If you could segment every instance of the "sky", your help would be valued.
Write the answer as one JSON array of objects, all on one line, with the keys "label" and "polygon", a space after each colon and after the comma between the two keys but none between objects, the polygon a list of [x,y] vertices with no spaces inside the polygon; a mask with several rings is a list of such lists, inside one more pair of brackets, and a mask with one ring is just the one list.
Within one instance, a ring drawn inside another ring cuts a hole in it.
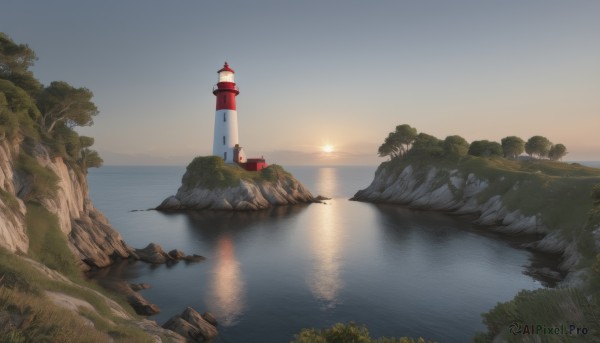
[{"label": "sky", "polygon": [[[4,0],[0,12],[0,29],[18,43],[27,43],[39,56],[32,70],[44,85],[58,79],[92,90],[100,112],[93,126],[77,129],[82,134],[96,137],[96,148],[108,165],[185,165],[195,156],[211,154],[215,104],[212,88],[225,59],[236,72],[235,77],[240,90],[237,100],[240,142],[249,157],[264,156],[268,163],[287,165],[376,165],[386,159],[377,157],[377,148],[396,125],[407,124],[441,139],[458,133],[469,141],[484,139],[497,141],[512,134],[526,139],[537,134],[568,147],[567,161],[600,160],[600,1],[513,0],[495,1],[209,1],[57,1]],[[322,152],[325,145],[333,146],[333,153]]]}]

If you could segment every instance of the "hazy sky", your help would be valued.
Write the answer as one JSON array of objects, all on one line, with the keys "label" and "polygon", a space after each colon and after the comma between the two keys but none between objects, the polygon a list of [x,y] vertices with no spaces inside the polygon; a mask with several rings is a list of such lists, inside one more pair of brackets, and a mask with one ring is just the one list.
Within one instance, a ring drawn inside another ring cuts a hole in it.
[{"label": "hazy sky", "polygon": [[[526,139],[539,134],[568,147],[568,160],[600,160],[600,1],[478,1],[95,1],[8,1],[0,6],[0,29],[19,43],[28,43],[40,57],[32,70],[45,85],[56,79],[91,89],[100,112],[93,127],[78,130],[97,139],[95,147],[109,164],[186,164],[193,156],[211,154],[215,99],[211,91],[225,59],[236,72],[236,80],[241,92],[237,99],[241,143],[250,157],[264,155],[269,162],[283,164],[377,164],[376,150],[386,135],[403,122],[442,139],[456,133],[470,141],[480,139],[498,140],[512,134]],[[324,144],[334,145],[335,153],[327,155],[320,151]]]}]

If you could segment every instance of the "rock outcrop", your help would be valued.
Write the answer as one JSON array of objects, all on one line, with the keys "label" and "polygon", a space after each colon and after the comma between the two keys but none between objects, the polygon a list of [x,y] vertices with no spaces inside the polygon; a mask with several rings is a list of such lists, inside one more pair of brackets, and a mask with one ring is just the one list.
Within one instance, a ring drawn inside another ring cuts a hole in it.
[{"label": "rock outcrop", "polygon": [[[548,227],[541,212],[526,214],[520,209],[507,205],[507,199],[519,199],[523,192],[518,182],[511,184],[501,176],[495,175],[494,179],[456,168],[441,167],[434,164],[426,166],[408,163],[404,165],[383,165],[379,167],[371,184],[365,189],[358,191],[351,200],[378,203],[392,203],[405,205],[413,208],[444,211],[460,214],[475,215],[475,222],[496,231],[508,234],[529,234],[543,236],[541,240],[527,245],[526,247],[550,253],[562,253],[563,259],[559,267],[563,271],[572,272],[580,258],[577,247],[577,241],[562,234],[558,228]],[[577,277],[567,281],[575,284],[580,282]],[[585,218],[585,212],[581,215]]]},{"label": "rock outcrop", "polygon": [[[40,202],[45,209],[56,215],[60,229],[68,238],[69,249],[79,258],[81,270],[110,266],[117,259],[132,258],[155,264],[184,260],[188,262],[196,262],[205,259],[198,255],[186,255],[176,249],[167,254],[159,245],[151,244],[143,249],[133,249],[126,244],[119,233],[109,223],[103,214],[94,207],[88,196],[88,185],[85,175],[69,166],[59,157],[51,158],[48,149],[38,143],[30,152],[39,166],[47,169],[57,176],[57,187],[55,196],[42,198]],[[27,199],[33,190],[31,176],[15,168],[21,148],[19,140],[10,143],[6,140],[1,140],[0,148],[0,245],[10,251],[27,253],[29,242],[25,225],[26,207],[22,199]]]},{"label": "rock outcrop", "polygon": [[0,140],[0,245],[6,249],[13,252],[19,251],[24,252],[28,252],[29,242],[25,225],[25,217],[26,209],[22,200],[17,197],[14,184],[15,176],[13,171],[16,156],[19,154],[19,142],[10,143],[7,139]]},{"label": "rock outcrop", "polygon": [[[183,177],[184,182],[175,195],[167,197],[156,209],[163,211],[192,210],[230,210],[237,211],[260,210],[276,206],[321,202],[316,198],[295,178],[278,166],[272,166],[268,168],[277,169],[272,173],[276,175],[270,179],[257,178],[241,178],[232,186],[221,186],[209,187],[199,184],[186,184],[185,180],[191,179],[190,175],[197,171],[191,171],[188,165],[188,170]],[[238,168],[232,165],[221,167],[225,169]]]},{"label": "rock outcrop", "polygon": [[217,328],[216,330],[217,323],[212,314],[208,313],[201,315],[191,307],[187,307],[180,315],[176,315],[170,318],[163,326],[163,328],[173,331],[194,342],[202,342],[214,338],[218,333]]},{"label": "rock outcrop", "polygon": [[187,255],[181,250],[174,249],[166,253],[160,245],[154,243],[150,243],[145,248],[141,249],[136,249],[132,252],[131,257],[145,262],[154,264],[173,263],[183,260],[187,262],[199,262],[205,260],[205,257],[195,254],[191,255]]},{"label": "rock outcrop", "polygon": [[[81,266],[84,270],[94,267],[105,267],[111,264],[115,257],[126,258],[130,256],[132,249],[124,243],[119,233],[111,226],[103,215],[93,207],[88,195],[88,187],[85,175],[68,166],[61,157],[51,157],[46,147],[38,143],[32,148],[30,153],[40,167],[48,169],[58,177],[56,195],[49,197],[44,197],[40,202],[45,209],[56,215],[61,231],[68,237],[69,247],[78,258],[82,261]],[[27,252],[29,243],[25,227],[26,207],[22,199],[27,199],[32,191],[32,176],[22,172],[16,166],[21,147],[19,140],[9,141],[5,139],[0,142],[0,214],[0,245],[12,252],[20,251]]]}]

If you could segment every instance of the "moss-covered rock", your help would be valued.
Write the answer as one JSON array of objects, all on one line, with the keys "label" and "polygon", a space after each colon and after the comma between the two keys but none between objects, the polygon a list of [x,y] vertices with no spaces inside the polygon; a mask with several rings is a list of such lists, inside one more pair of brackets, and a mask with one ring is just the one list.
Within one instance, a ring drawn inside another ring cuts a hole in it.
[{"label": "moss-covered rock", "polygon": [[237,165],[225,163],[220,157],[211,156],[196,157],[188,166],[182,180],[182,184],[175,196],[171,196],[164,200],[156,209],[161,210],[199,210],[203,209],[222,210],[257,210],[264,209],[274,206],[318,202],[306,188],[288,172],[278,165],[272,165],[258,172],[247,171]]}]

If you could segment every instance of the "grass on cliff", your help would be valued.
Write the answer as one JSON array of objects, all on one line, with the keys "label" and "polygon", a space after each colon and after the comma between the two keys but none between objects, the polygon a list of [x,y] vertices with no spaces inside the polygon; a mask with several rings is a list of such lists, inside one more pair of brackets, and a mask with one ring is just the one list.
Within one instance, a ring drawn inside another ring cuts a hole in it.
[{"label": "grass on cliff", "polygon": [[182,185],[188,189],[198,187],[210,189],[234,187],[239,185],[240,181],[244,180],[260,182],[274,182],[282,178],[290,178],[291,174],[278,165],[272,165],[258,172],[248,171],[235,164],[226,164],[222,158],[215,156],[201,156],[194,159],[187,167],[186,172],[182,179]]},{"label": "grass on cliff", "polygon": [[19,155],[16,165],[16,169],[23,171],[27,176],[31,187],[23,199],[26,202],[30,200],[38,200],[55,196],[58,189],[58,184],[59,178],[53,171],[39,164],[36,159],[23,151]]},{"label": "grass on cliff", "polygon": [[[63,275],[76,284],[83,286],[113,299],[131,314],[135,313],[122,297],[116,296],[99,285],[85,279],[77,264],[77,259],[68,246],[67,238],[59,228],[58,218],[47,210],[41,205],[32,202],[27,203],[26,224],[28,232],[29,242],[28,256]],[[57,291],[81,298],[91,303],[103,314],[110,315],[110,309],[106,307],[103,300],[95,294],[89,293],[81,288],[58,282],[54,282],[43,279],[36,279],[35,272],[30,280],[45,285],[45,289]]]},{"label": "grass on cliff", "polygon": [[[0,322],[7,323],[8,318],[13,318],[19,325],[15,326],[7,325],[0,325],[0,342],[103,342],[112,339],[118,342],[152,342],[141,329],[133,326],[126,320],[114,315],[112,311],[103,298],[91,289],[53,279],[33,266],[30,262],[0,247]],[[88,302],[96,309],[97,313],[83,312],[84,316],[93,322],[95,328],[91,328],[75,313],[55,305],[43,292],[50,291],[62,293]]]},{"label": "grass on cliff", "polygon": [[[478,333],[473,340],[478,343],[495,341],[493,337],[500,336],[505,342],[522,342],[526,336],[512,334],[509,329],[513,323],[524,325],[541,325],[547,327],[564,327],[569,333],[569,325],[587,329],[587,334],[555,335],[536,335],[541,339],[550,341],[589,342],[594,337],[600,337],[600,306],[594,298],[587,298],[581,289],[566,288],[564,289],[553,289],[523,290],[511,301],[499,303],[491,310],[483,315],[484,323],[488,329],[487,333]],[[532,339],[536,334],[528,336]]]},{"label": "grass on cliff", "polygon": [[19,210],[19,205],[16,197],[10,193],[0,188],[0,201],[5,207],[4,211],[15,212]]},{"label": "grass on cliff", "polygon": [[58,218],[43,207],[42,205],[30,202],[26,205],[27,209],[26,216],[26,226],[28,231],[29,243],[29,248],[28,255],[32,258],[42,263],[50,268],[58,271],[71,278],[79,278],[81,273],[76,264],[76,260],[72,252],[68,246],[67,238],[60,229]]},{"label": "grass on cliff", "polygon": [[[381,166],[398,175],[405,166],[414,165],[418,178],[424,179],[429,166],[435,166],[445,176],[455,169],[465,178],[471,173],[479,178],[488,180],[489,186],[478,195],[478,202],[483,203],[495,195],[501,195],[503,204],[510,210],[518,210],[526,216],[536,215],[541,218],[543,224],[551,231],[559,231],[568,239],[573,239],[582,243],[582,251],[587,255],[594,254],[593,245],[585,246],[592,242],[589,230],[584,230],[600,224],[600,220],[591,220],[590,214],[593,208],[592,191],[595,185],[600,184],[600,169],[592,168],[576,164],[544,160],[518,161],[501,158],[491,158],[470,156],[458,157],[441,157],[415,156],[404,159],[396,159],[385,163]],[[441,177],[438,186],[448,182],[448,177]]]}]

